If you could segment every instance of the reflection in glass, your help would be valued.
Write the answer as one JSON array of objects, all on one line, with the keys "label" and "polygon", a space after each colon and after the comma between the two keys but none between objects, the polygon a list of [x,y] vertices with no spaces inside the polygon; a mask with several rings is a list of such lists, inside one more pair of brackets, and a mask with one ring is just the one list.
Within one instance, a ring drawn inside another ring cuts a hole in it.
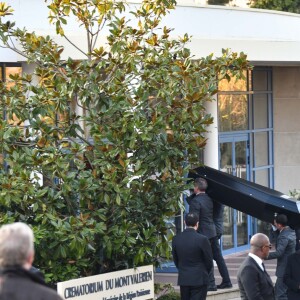
[{"label": "reflection in glass", "polygon": [[254,123],[254,127],[255,129],[262,128],[267,128],[268,126],[268,95],[266,94],[256,94],[254,95],[253,96],[253,111]]},{"label": "reflection in glass", "polygon": [[233,218],[234,210],[231,208],[227,206],[225,206],[224,209],[223,229],[223,233],[222,244],[224,250],[229,249],[234,247],[234,234],[233,227],[234,229]]},{"label": "reflection in glass", "polygon": [[248,242],[248,237],[247,218],[248,218],[246,214],[242,212],[238,211],[236,211],[237,215],[237,246],[242,246],[247,244]]},{"label": "reflection in glass", "polygon": [[231,79],[229,82],[227,79],[223,79],[219,81],[219,90],[222,91],[247,91],[247,80],[246,82],[247,71],[243,71],[243,76],[244,74],[245,79],[237,79],[236,77],[232,76],[230,72],[228,72],[228,74]]},{"label": "reflection in glass", "polygon": [[[22,68],[20,67],[5,67],[5,70],[4,79],[6,82],[6,88],[9,89],[13,87],[15,83],[13,82],[15,81],[11,80],[9,76],[11,75],[15,75],[17,74],[21,76],[22,72]],[[24,123],[20,123],[20,121],[15,114],[11,114],[13,115],[6,117],[10,119],[8,119],[9,124],[12,125],[16,126],[17,125],[22,126],[23,124]]]},{"label": "reflection in glass", "polygon": [[219,130],[223,132],[227,131],[248,130],[248,98],[246,94],[242,95],[218,95],[218,112]]},{"label": "reflection in glass", "polygon": [[232,174],[232,143],[230,142],[226,143],[221,143],[220,146],[220,170],[227,173]]},{"label": "reflection in glass", "polygon": [[235,142],[235,155],[236,169],[236,173],[235,175],[240,178],[247,179],[246,160],[246,152],[247,142],[245,141]]},{"label": "reflection in glass", "polygon": [[[270,237],[271,236],[270,233],[272,229],[271,226],[271,224],[260,220],[259,219],[255,219],[257,220],[257,232],[263,233]],[[271,243],[274,243],[275,241],[270,240]],[[254,217],[253,220],[255,220]]]},{"label": "reflection in glass", "polygon": [[258,132],[254,133],[254,146],[254,163],[255,167],[264,166],[268,165],[268,132]]},{"label": "reflection in glass", "polygon": [[[247,179],[247,168],[246,170],[247,152],[246,153],[247,142],[245,141],[240,141],[235,143],[235,157],[236,169],[236,173],[235,175],[240,178]],[[238,211],[236,211],[237,237],[237,246],[247,245],[248,241],[248,218],[246,214],[242,212]]]},{"label": "reflection in glass", "polygon": [[[225,206],[224,209],[223,230],[223,234],[222,245],[224,250],[229,249],[234,247],[234,233],[233,228],[234,230],[233,221],[233,215],[234,211],[231,207]],[[231,141],[226,143],[221,143],[220,146],[220,170],[226,173],[232,174],[233,170],[232,165],[232,145]]]},{"label": "reflection in glass", "polygon": [[20,76],[22,72],[22,68],[20,67],[6,67],[5,70],[5,77],[7,84],[7,88],[10,89],[14,84],[14,83],[9,77],[10,75],[14,75],[19,74]]},{"label": "reflection in glass", "polygon": [[256,232],[263,233],[270,237],[270,242],[273,243],[275,243],[275,241],[271,239],[272,238],[271,231],[272,233],[272,228],[270,223],[269,222],[265,222],[258,219],[253,218],[252,221],[252,228],[253,232]]}]

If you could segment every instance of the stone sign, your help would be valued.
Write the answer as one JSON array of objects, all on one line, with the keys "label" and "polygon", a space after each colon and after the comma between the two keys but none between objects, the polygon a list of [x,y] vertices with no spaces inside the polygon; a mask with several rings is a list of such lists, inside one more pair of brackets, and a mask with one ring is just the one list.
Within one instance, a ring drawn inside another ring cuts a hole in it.
[{"label": "stone sign", "polygon": [[145,300],[154,298],[154,279],[153,266],[149,265],[136,268],[137,269],[130,269],[119,271],[98,275],[76,279],[58,283],[57,290],[60,295],[63,299],[78,300]]}]

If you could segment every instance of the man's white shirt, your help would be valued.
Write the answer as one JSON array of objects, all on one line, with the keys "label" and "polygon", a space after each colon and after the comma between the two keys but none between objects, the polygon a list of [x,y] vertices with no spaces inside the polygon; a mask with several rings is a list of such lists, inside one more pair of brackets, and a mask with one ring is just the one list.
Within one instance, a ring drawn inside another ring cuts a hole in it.
[{"label": "man's white shirt", "polygon": [[253,258],[260,267],[262,270],[263,271],[265,271],[263,265],[262,266],[263,260],[261,258],[256,255],[252,253],[249,253],[248,255]]}]

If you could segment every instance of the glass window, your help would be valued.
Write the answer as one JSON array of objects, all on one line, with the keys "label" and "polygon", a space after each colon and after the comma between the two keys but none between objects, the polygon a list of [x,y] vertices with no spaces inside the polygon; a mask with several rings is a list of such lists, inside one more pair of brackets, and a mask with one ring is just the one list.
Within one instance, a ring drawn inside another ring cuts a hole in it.
[{"label": "glass window", "polygon": [[[263,233],[267,235],[268,236],[270,236],[271,224],[257,219],[252,219],[254,220],[252,221],[257,220],[257,231],[253,231],[256,232]],[[271,244],[272,243],[274,242],[270,240]]]},{"label": "glass window", "polygon": [[254,134],[254,165],[255,167],[264,166],[268,165],[268,132],[257,132],[255,133]]},{"label": "glass window", "polygon": [[254,177],[255,183],[259,184],[266,187],[269,187],[269,169],[261,169],[259,170],[255,170],[254,173]]},{"label": "glass window", "polygon": [[218,95],[218,106],[219,126],[219,130],[223,132],[227,131],[248,130],[248,97],[246,94],[240,95],[236,95],[230,94],[232,95]]},{"label": "glass window", "polygon": [[223,230],[223,234],[222,245],[224,250],[229,249],[234,247],[234,227],[233,218],[234,212],[233,208],[231,208],[227,206],[225,206],[224,209],[224,213],[223,226],[224,226]]},{"label": "glass window", "polygon": [[267,71],[266,71],[260,70],[262,71],[254,71],[253,74],[253,90],[258,91],[267,91],[268,89],[268,76]]},{"label": "glass window", "polygon": [[239,142],[235,142],[235,154],[236,172],[236,176],[240,178],[247,179],[247,170],[246,166],[247,162],[247,154],[246,156],[247,142],[245,141],[237,141]]},{"label": "glass window", "polygon": [[226,142],[220,144],[220,170],[227,173],[232,174],[233,172],[232,167],[232,143],[230,142],[226,143]]},{"label": "glass window", "polygon": [[22,71],[22,68],[20,67],[6,67],[5,70],[5,79],[7,83],[7,87],[8,89],[12,87],[14,83],[13,82],[9,77],[10,75],[14,75],[17,74],[21,75]]},{"label": "glass window", "polygon": [[245,79],[238,79],[229,73],[227,74],[230,76],[231,80],[229,81],[226,79],[222,79],[219,83],[219,91],[247,91],[247,80],[246,80],[247,71],[244,71],[243,74],[245,78]]},{"label": "glass window", "polygon": [[268,95],[266,94],[256,94],[254,95],[253,96],[253,107],[254,129],[263,128],[267,128],[268,126]]},{"label": "glass window", "polygon": [[[272,69],[265,67],[256,67],[251,71],[247,71],[244,73],[247,78],[238,80],[233,79],[229,82],[225,79],[220,81],[218,95],[218,120],[220,144],[220,154],[219,169],[225,172],[236,175],[247,180],[250,173],[254,182],[267,187],[273,187],[273,161],[272,156],[268,157],[272,150],[272,138],[273,133],[272,124],[272,116],[270,112],[272,101],[272,87],[271,83]],[[223,249],[227,249],[248,244],[248,235],[258,232],[268,232],[268,224],[253,218],[249,233],[247,220],[248,216],[225,206],[224,221]]]},{"label": "glass window", "polygon": [[247,216],[245,213],[238,211],[236,211],[237,216],[236,220],[237,226],[237,233],[238,231],[237,238],[237,245],[240,246],[246,245],[248,242],[248,223]]},{"label": "glass window", "polygon": [[[3,64],[1,64],[1,73],[0,71],[1,80],[6,82],[6,86],[8,90],[9,89],[14,86],[14,81],[10,79],[9,75],[13,75],[17,74],[21,75],[22,73],[22,67],[20,66],[11,66]],[[20,120],[15,116],[17,115],[13,114],[7,117],[10,119],[8,120],[9,124],[14,125],[24,125],[18,121]]]}]

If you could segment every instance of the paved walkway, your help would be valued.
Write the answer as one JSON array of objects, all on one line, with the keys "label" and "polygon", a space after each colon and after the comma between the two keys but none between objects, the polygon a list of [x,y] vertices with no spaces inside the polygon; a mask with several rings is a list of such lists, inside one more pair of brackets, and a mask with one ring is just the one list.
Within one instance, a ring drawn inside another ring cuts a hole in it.
[{"label": "paved walkway", "polygon": [[[224,257],[229,273],[233,286],[233,288],[229,289],[221,289],[216,292],[209,292],[207,299],[212,300],[229,300],[227,299],[235,300],[240,299],[239,292],[237,284],[237,272],[239,267],[244,260],[247,255],[248,255],[248,251],[244,251],[246,252],[241,252],[225,256]],[[177,273],[156,273],[155,278],[155,283],[169,283],[174,286],[175,290],[179,291],[179,287],[177,285]],[[267,271],[275,282],[276,278],[275,275],[277,260],[276,259],[272,260],[268,260],[264,262]],[[222,280],[217,267],[215,265],[215,274],[216,284],[220,284]]]}]

